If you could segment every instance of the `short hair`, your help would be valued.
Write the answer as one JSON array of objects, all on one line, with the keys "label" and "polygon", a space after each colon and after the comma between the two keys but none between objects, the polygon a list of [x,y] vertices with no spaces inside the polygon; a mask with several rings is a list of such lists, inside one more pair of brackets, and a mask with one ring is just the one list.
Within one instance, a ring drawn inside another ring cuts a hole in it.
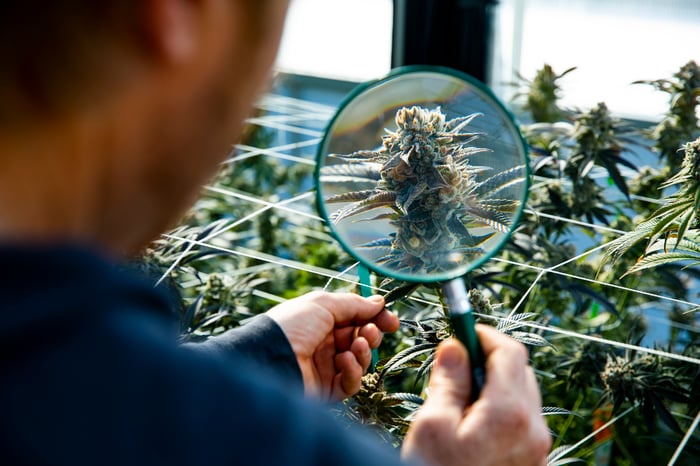
[{"label": "short hair", "polygon": [[[0,3],[0,127],[19,124],[41,117],[54,115],[98,98],[111,88],[110,83],[119,82],[128,71],[119,60],[124,54],[141,49],[137,42],[147,40],[147,30],[140,9],[144,8],[145,0],[6,0]],[[266,11],[277,0],[236,0],[247,16],[243,26],[248,39],[253,41],[266,34]]]},{"label": "short hair", "polygon": [[137,21],[140,0],[6,0],[0,4],[0,125],[19,123],[28,117],[51,115],[66,108],[97,97],[107,78],[118,79],[119,68],[111,58],[126,43],[115,40],[115,32],[139,33]]}]

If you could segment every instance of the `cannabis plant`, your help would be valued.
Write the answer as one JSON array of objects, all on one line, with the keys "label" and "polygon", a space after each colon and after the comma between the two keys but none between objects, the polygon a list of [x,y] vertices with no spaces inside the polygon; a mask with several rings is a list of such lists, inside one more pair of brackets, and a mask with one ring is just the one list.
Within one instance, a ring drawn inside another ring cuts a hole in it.
[{"label": "cannabis plant", "polygon": [[370,427],[383,442],[397,445],[408,429],[411,415],[423,402],[423,398],[416,394],[405,392],[388,392],[385,387],[385,380],[389,373],[387,369],[367,374],[363,377],[359,392],[349,400],[343,407],[341,414],[351,421]]},{"label": "cannabis plant", "polygon": [[[534,154],[533,169],[534,174],[548,179],[532,192],[532,206],[541,212],[567,218],[582,219],[590,223],[608,224],[610,216],[614,214],[606,197],[606,184],[601,184],[596,174],[606,171],[608,178],[625,197],[629,198],[629,188],[620,168],[636,170],[636,165],[623,156],[627,152],[632,152],[635,144],[632,138],[633,131],[612,116],[606,104],[601,102],[586,112],[571,116],[571,121],[548,124],[537,124],[524,127],[524,132]],[[569,226],[545,222],[549,232],[561,232]]]},{"label": "cannabis plant", "polygon": [[626,401],[639,405],[649,429],[653,429],[655,416],[658,415],[661,421],[668,427],[679,434],[683,432],[665,403],[674,402],[686,404],[690,402],[687,386],[690,382],[683,368],[672,367],[661,362],[658,356],[628,354],[624,356],[608,356],[605,367],[601,374],[602,379],[605,386],[605,396],[613,405],[616,410]]},{"label": "cannabis plant", "polygon": [[[388,237],[362,246],[384,252],[377,262],[394,270],[422,274],[451,270],[483,253],[482,245],[498,231],[506,233],[510,228],[510,220],[520,201],[498,196],[512,185],[523,181],[524,166],[517,166],[483,179],[483,175],[490,168],[469,163],[473,155],[489,150],[472,145],[482,135],[465,129],[480,114],[474,114],[447,120],[440,109],[428,109],[415,106],[398,110],[395,117],[396,131],[386,131],[380,150],[361,150],[345,155],[333,155],[349,164],[324,167],[321,180],[360,181],[374,187],[338,194],[325,199],[326,203],[351,203],[331,214],[331,220],[336,224],[347,218],[375,209],[387,209],[370,220],[387,219],[395,229]],[[489,226],[493,231],[482,234],[474,234],[473,229]]]},{"label": "cannabis plant", "polygon": [[[648,240],[647,253],[628,273],[639,271],[644,269],[671,262],[695,258],[694,256],[676,252],[677,247],[681,246],[691,251],[696,247],[693,241],[683,241],[689,230],[697,229],[700,216],[700,138],[695,141],[685,144],[684,150],[685,154],[680,170],[666,182],[662,184],[660,188],[667,188],[678,185],[678,190],[669,195],[663,200],[663,204],[648,218],[634,229],[611,243],[605,256],[614,260],[618,258],[639,241]],[[664,258],[653,254],[661,251],[664,253]]]},{"label": "cannabis plant", "polygon": [[563,77],[577,68],[575,67],[570,68],[561,73],[557,74],[550,65],[546,64],[537,72],[534,78],[530,80],[518,74],[519,81],[525,86],[525,90],[517,94],[515,98],[526,96],[526,101],[523,106],[525,110],[529,112],[534,122],[540,122],[553,123],[562,120],[566,113],[559,107],[558,102],[560,95],[561,88],[558,81]]},{"label": "cannabis plant", "polygon": [[700,67],[696,62],[691,60],[683,66],[674,74],[672,79],[662,79],[651,81],[637,81],[637,83],[652,85],[657,89],[669,94],[669,109],[663,120],[651,130],[650,135],[661,157],[666,158],[674,173],[680,164],[681,160],[677,153],[678,149],[686,142],[696,138],[700,132],[700,127],[697,116],[697,110],[700,105]]},{"label": "cannabis plant", "polygon": [[[583,112],[571,111],[555,122],[526,125],[522,129],[530,143],[535,181],[530,197],[533,214],[524,218],[505,256],[509,264],[522,263],[527,267],[499,267],[489,264],[490,288],[500,296],[505,306],[517,303],[521,312],[541,312],[540,319],[596,339],[628,341],[653,329],[642,318],[642,310],[650,306],[666,309],[669,303],[630,290],[638,289],[682,300],[690,299],[696,269],[680,267],[694,264],[693,243],[697,238],[693,219],[687,226],[683,241],[676,242],[681,220],[692,204],[688,202],[675,213],[680,215],[669,223],[669,229],[652,241],[645,235],[624,250],[636,253],[630,262],[629,254],[616,256],[616,262],[598,270],[602,255],[596,246],[612,240],[612,248],[629,241],[633,233],[620,237],[620,231],[635,231],[638,216],[648,217],[657,209],[663,212],[654,201],[662,191],[693,198],[682,186],[690,181],[685,171],[671,181],[668,167],[640,167],[637,176],[629,176],[636,167],[624,156],[625,152],[645,151],[646,146],[658,146],[659,140],[643,141],[644,136],[656,137],[651,133],[635,134],[613,118],[604,103]],[[555,446],[569,438],[587,438],[590,427],[582,420],[593,416],[596,405],[604,408],[625,401],[637,407],[617,424],[614,435],[617,464],[664,464],[674,451],[658,453],[664,441],[675,448],[681,437],[664,437],[655,424],[657,418],[665,425],[676,423],[687,430],[689,420],[696,415],[692,396],[668,398],[660,390],[657,398],[640,396],[632,400],[626,395],[640,391],[620,382],[617,369],[633,367],[649,387],[663,386],[669,373],[676,374],[677,366],[672,359],[656,359],[658,378],[649,377],[637,360],[649,360],[631,354],[611,353],[606,345],[593,342],[562,341],[564,337],[549,337],[553,345],[533,349],[534,366],[542,373],[541,385],[544,400],[558,400],[557,405],[571,409],[582,416],[550,421],[550,426],[556,435]],[[682,319],[689,334],[681,339],[671,335],[674,350],[694,353],[697,339],[692,329],[696,321],[674,305],[669,310]],[[655,453],[642,461],[629,446],[637,444],[636,436],[650,435],[656,447]],[[680,394],[694,393],[696,367],[684,363],[683,377],[676,377]],[[633,273],[620,278],[634,263],[634,257],[644,255],[643,238],[648,245],[647,254],[638,264],[642,267],[653,260],[658,264],[653,274]],[[584,256],[580,243],[590,241],[594,252]],[[578,457],[593,456],[594,447],[579,449]],[[532,87],[526,95],[542,97],[543,93]],[[623,285],[620,289],[593,283],[595,281]],[[557,96],[552,92],[548,106],[557,106]],[[687,76],[692,67],[686,66],[677,76]],[[552,463],[558,462],[562,455],[552,453]],[[685,254],[680,265],[674,266],[679,254]],[[569,449],[562,447],[554,450],[569,455]],[[613,362],[605,369],[609,357]],[[595,222],[603,226],[595,230]]]}]

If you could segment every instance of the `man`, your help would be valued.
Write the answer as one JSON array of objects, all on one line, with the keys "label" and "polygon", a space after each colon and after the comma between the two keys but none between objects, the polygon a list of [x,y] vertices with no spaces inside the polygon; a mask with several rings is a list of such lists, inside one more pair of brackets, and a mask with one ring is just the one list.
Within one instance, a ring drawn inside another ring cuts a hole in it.
[{"label": "man", "polygon": [[[0,32],[0,259],[4,270],[0,362],[0,454],[3,464],[134,465],[217,465],[222,464],[387,465],[401,462],[397,454],[372,443],[362,433],[341,428],[315,398],[336,399],[355,393],[383,331],[395,331],[398,319],[384,309],[381,297],[366,299],[346,294],[312,293],[274,308],[246,329],[198,347],[179,347],[169,328],[167,300],[156,291],[112,266],[141,248],[176,220],[214,171],[266,81],[279,42],[287,0],[10,0],[4,4]],[[469,370],[465,348],[454,340],[440,345],[430,382],[430,396],[417,415],[402,447],[403,460],[440,465],[543,465],[550,440],[539,412],[539,393],[523,347],[488,327],[478,328],[487,359],[487,382],[478,401],[470,405]],[[303,382],[306,398],[279,374]]]}]

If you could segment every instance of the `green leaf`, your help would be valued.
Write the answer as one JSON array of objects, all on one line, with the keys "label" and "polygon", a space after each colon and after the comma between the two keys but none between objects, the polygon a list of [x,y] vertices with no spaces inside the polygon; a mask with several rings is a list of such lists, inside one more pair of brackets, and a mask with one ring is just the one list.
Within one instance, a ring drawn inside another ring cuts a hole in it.
[{"label": "green leaf", "polygon": [[497,329],[502,332],[508,332],[517,328],[524,326],[523,321],[529,319],[536,317],[539,314],[533,313],[519,313],[502,319],[498,322]]},{"label": "green leaf", "polygon": [[434,351],[437,345],[431,342],[432,343],[424,343],[404,349],[395,355],[387,362],[382,371],[384,373],[388,373],[402,368],[407,362],[417,358],[423,354]]},{"label": "green leaf", "polygon": [[683,432],[678,423],[668,409],[660,399],[656,395],[651,395],[650,397],[653,403],[654,409],[663,423],[672,430],[677,433],[683,435]]},{"label": "green leaf", "polygon": [[567,416],[571,415],[579,417],[583,417],[578,414],[572,411],[563,408],[557,407],[552,407],[546,406],[541,408],[541,413],[543,416],[558,415],[567,415]]},{"label": "green leaf", "polygon": [[584,463],[586,462],[578,458],[564,457],[574,450],[574,446],[570,445],[565,445],[559,447],[555,449],[548,455],[547,460],[547,466],[558,466],[566,464],[570,464],[576,462],[580,462]]},{"label": "green leaf", "polygon": [[385,304],[387,305],[392,303],[409,295],[421,285],[418,283],[405,283],[394,288],[384,295]]},{"label": "green leaf", "polygon": [[631,231],[610,242],[604,254],[604,260],[609,260],[610,258],[613,262],[617,260],[634,245],[643,239],[651,236],[651,232],[659,221],[657,218],[653,218],[638,225],[638,227]]},{"label": "green leaf", "polygon": [[603,158],[602,161],[610,176],[615,185],[625,196],[629,201],[629,190],[626,181],[615,164],[610,162],[607,158]]},{"label": "green leaf", "polygon": [[658,253],[646,256],[641,259],[624,274],[623,277],[636,272],[676,262],[685,261],[694,261],[692,265],[696,265],[700,264],[700,257],[692,254],[680,252],[671,252],[667,253]]},{"label": "green leaf", "polygon": [[526,345],[540,347],[548,346],[553,347],[553,346],[550,342],[540,335],[532,333],[522,332],[512,332],[510,335],[512,338],[521,343]]}]

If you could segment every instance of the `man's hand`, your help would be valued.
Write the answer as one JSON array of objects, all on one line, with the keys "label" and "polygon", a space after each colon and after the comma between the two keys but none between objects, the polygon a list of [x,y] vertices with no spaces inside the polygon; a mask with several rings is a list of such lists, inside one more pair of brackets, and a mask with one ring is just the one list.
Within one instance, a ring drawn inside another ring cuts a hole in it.
[{"label": "man's hand", "polygon": [[443,342],[439,347],[431,378],[428,398],[417,414],[403,444],[402,455],[406,458],[418,458],[430,465],[510,466],[544,466],[551,443],[551,439],[541,413],[541,399],[534,373],[527,363],[527,352],[523,346],[492,328],[478,325],[477,331],[487,359],[486,383],[478,400],[469,406],[471,387],[470,369],[466,351],[456,339]]},{"label": "man's hand", "polygon": [[274,307],[267,313],[280,327],[288,339],[300,365],[306,393],[327,400],[340,400],[359,392],[361,379],[371,362],[371,349],[378,347],[382,339],[382,332],[395,332],[399,326],[399,319],[385,308],[382,296],[363,298],[358,295],[346,293],[313,292]]}]

